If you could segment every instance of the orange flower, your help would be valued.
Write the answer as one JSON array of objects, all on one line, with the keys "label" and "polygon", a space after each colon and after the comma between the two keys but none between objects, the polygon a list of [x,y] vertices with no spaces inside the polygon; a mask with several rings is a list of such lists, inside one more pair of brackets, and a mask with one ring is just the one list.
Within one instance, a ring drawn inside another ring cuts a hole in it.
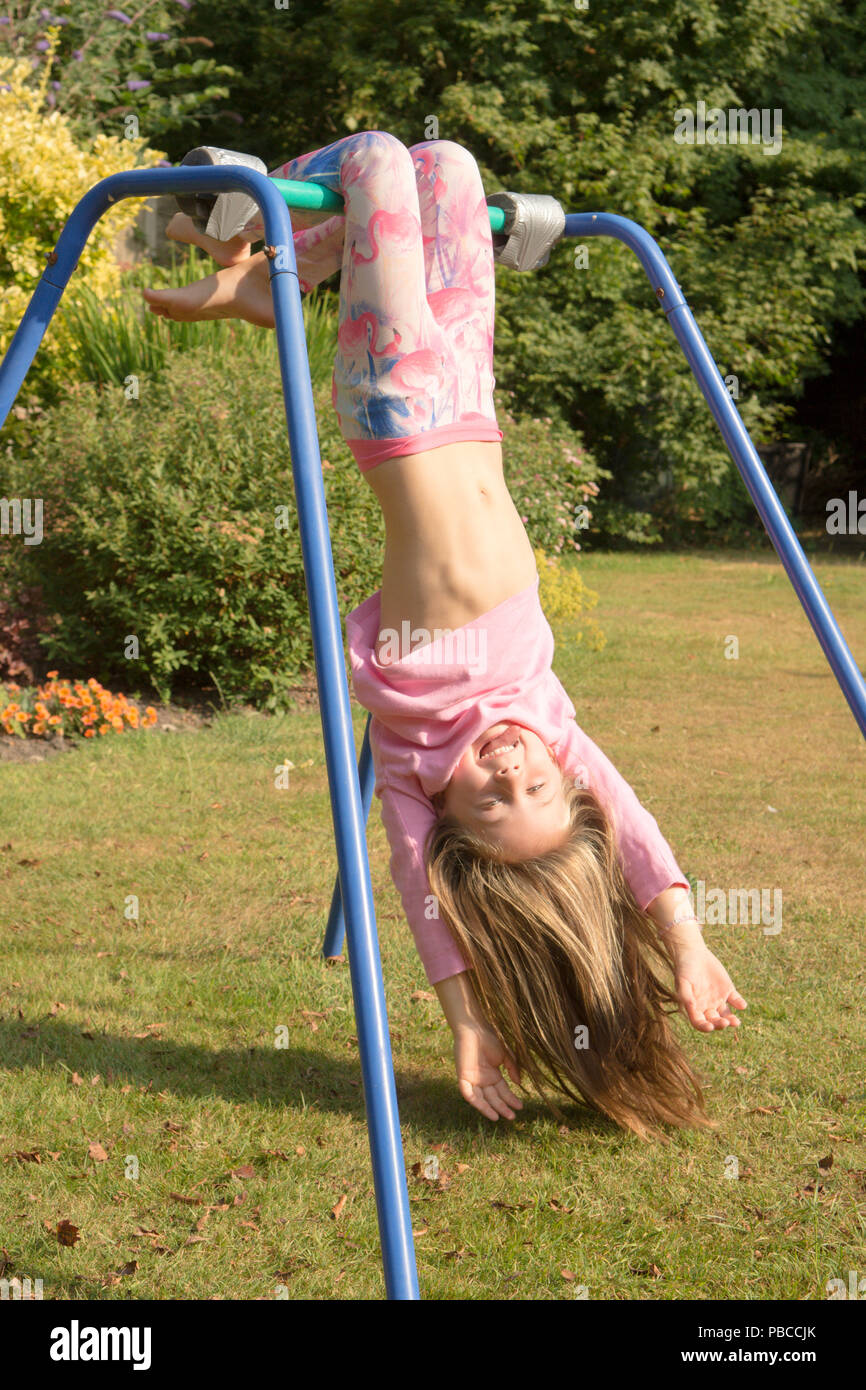
[{"label": "orange flower", "polygon": [[86,738],[92,738],[96,736],[94,729],[86,729],[84,736]]},{"label": "orange flower", "polygon": [[110,725],[103,723],[99,728],[99,734],[103,736],[110,733]]}]

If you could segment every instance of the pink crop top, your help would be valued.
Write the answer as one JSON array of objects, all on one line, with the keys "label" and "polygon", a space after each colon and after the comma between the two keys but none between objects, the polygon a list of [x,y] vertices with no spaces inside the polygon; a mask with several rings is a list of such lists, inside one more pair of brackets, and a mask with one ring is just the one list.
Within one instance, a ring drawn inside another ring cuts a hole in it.
[{"label": "pink crop top", "polygon": [[552,749],[561,768],[594,790],[612,818],[624,877],[643,910],[664,890],[675,885],[690,888],[657,824],[607,758],[576,724],[574,707],[551,667],[554,651],[553,634],[539,602],[539,579],[464,627],[409,652],[391,664],[380,664],[375,655],[380,626],[380,589],[347,615],[346,626],[354,692],[359,702],[372,713],[370,737],[381,815],[391,849],[390,870],[430,984],[468,969],[443,920],[430,915],[434,902],[424,862],[424,842],[437,817],[430,798],[446,787],[465,749],[492,725],[512,720],[531,729]]}]

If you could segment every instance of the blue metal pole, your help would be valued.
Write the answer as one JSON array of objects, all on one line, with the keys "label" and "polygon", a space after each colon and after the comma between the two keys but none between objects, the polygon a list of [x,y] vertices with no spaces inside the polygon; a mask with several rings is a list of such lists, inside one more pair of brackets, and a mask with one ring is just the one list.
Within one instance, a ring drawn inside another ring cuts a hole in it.
[{"label": "blue metal pole", "polygon": [[[344,934],[344,921],[339,873],[335,879],[323,948],[323,954],[326,958],[339,955],[342,950]],[[371,717],[368,712],[358,768],[363,814],[366,825],[368,819],[375,783],[375,769],[373,763],[370,742],[370,731]]]},{"label": "blue metal pole", "polygon": [[663,253],[652,237],[634,221],[614,214],[583,213],[567,215],[564,235],[579,238],[603,235],[615,237],[634,250],[680,344],[767,531],[862,733],[866,736],[866,684],[747,431],[737,409]]},{"label": "blue metal pole", "polygon": [[279,192],[263,174],[241,166],[189,167],[132,171],[107,177],[89,190],[72,212],[0,368],[0,427],[4,422],[88,236],[99,217],[119,199],[164,194],[245,191],[262,209],[270,266],[271,285],[311,623],[340,879],[349,932],[349,961],[356,1016],[386,1288],[389,1299],[418,1300],[419,1294],[392,1060],[359,785],[342,638],[298,278],[289,211]]}]

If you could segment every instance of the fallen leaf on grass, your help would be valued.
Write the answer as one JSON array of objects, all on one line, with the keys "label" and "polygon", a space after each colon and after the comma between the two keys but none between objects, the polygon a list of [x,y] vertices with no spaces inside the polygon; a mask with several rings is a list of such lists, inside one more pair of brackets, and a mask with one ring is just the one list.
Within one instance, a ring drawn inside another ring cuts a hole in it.
[{"label": "fallen leaf on grass", "polygon": [[92,1142],[88,1148],[88,1157],[97,1162],[102,1162],[108,1160],[108,1154],[102,1145],[98,1142]]},{"label": "fallen leaf on grass", "polygon": [[410,996],[411,1001],[436,1001],[437,997],[434,993],[423,990],[415,990]]},{"label": "fallen leaf on grass", "polygon": [[204,1199],[200,1197],[187,1196],[170,1191],[169,1196],[171,1199],[186,1205],[205,1205]]},{"label": "fallen leaf on grass", "polygon": [[643,1268],[633,1267],[629,1267],[629,1272],[633,1274],[646,1277],[647,1276],[657,1279],[663,1277],[661,1269],[653,1262],[647,1267]]},{"label": "fallen leaf on grass", "polygon": [[[21,1151],[14,1151],[14,1158],[20,1163],[33,1162],[38,1164],[42,1162],[40,1151],[34,1150],[29,1152]],[[13,1155],[9,1155],[11,1158]]]},{"label": "fallen leaf on grass", "polygon": [[56,1227],[56,1232],[58,1240],[61,1246],[68,1247],[73,1247],[80,1237],[80,1228],[67,1220],[61,1220]]},{"label": "fallen leaf on grass", "polygon": [[576,1275],[570,1270],[564,1268],[560,1270],[561,1277],[567,1281],[571,1282],[576,1279]]},{"label": "fallen leaf on grass", "polygon": [[330,1214],[334,1220],[339,1219],[347,1200],[347,1194],[343,1194],[339,1199],[335,1206],[331,1210]]},{"label": "fallen leaf on grass", "polygon": [[78,1073],[73,1071],[72,1075],[70,1079],[73,1086],[79,1086],[83,1084],[83,1079]]},{"label": "fallen leaf on grass", "polygon": [[231,1176],[243,1179],[253,1178],[256,1176],[254,1168],[250,1165],[244,1165],[236,1169],[231,1170]]},{"label": "fallen leaf on grass", "polygon": [[549,1200],[548,1205],[552,1210],[566,1214],[571,1214],[575,1211],[576,1207],[568,1207],[560,1205],[557,1198]]},{"label": "fallen leaf on grass", "polygon": [[818,1160],[817,1162],[819,1170],[823,1172],[829,1172],[833,1164],[833,1155],[832,1153],[827,1156]]},{"label": "fallen leaf on grass", "polygon": [[138,1262],[135,1260],[131,1260],[121,1268],[110,1273],[103,1281],[103,1287],[111,1287],[119,1283],[122,1278],[133,1275],[138,1270]]},{"label": "fallen leaf on grass", "polygon": [[779,1113],[781,1109],[781,1106],[764,1107],[760,1106],[750,1110],[751,1111],[748,1113],[768,1115]]}]

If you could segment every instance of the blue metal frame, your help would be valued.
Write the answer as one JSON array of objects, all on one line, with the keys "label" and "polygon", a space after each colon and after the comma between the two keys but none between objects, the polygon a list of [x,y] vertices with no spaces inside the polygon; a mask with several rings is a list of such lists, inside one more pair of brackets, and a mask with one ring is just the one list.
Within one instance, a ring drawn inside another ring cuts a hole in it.
[{"label": "blue metal frame", "polygon": [[[340,954],[344,932],[344,904],[349,936],[349,961],[355,1005],[387,1295],[391,1299],[418,1300],[418,1286],[365,832],[375,782],[368,715],[360,759],[356,768],[352,722],[302,311],[289,211],[278,189],[263,174],[240,166],[188,167],[134,171],[108,176],[87,193],[70,215],[0,368],[0,428],[4,423],[89,234],[106,209],[123,198],[172,193],[247,192],[262,208],[266,243],[278,252],[270,262],[270,277],[320,699],[338,867],[323,949],[324,956]],[[564,236],[583,238],[605,235],[621,240],[636,253],[678,340],[858,724],[866,737],[866,685],[664,255],[649,234],[632,220],[611,214],[567,214]]]},{"label": "blue metal frame", "polygon": [[246,192],[259,204],[263,214],[266,243],[279,252],[270,262],[271,287],[310,614],[340,880],[349,930],[349,955],[386,1289],[389,1299],[418,1300],[419,1293],[395,1085],[358,777],[346,670],[299,285],[289,211],[280,194],[263,173],[237,166],[189,167],[116,173],[100,181],[82,198],[69,217],[0,368],[0,423],[2,427],[93,226],[109,207],[124,198],[171,194]]}]

